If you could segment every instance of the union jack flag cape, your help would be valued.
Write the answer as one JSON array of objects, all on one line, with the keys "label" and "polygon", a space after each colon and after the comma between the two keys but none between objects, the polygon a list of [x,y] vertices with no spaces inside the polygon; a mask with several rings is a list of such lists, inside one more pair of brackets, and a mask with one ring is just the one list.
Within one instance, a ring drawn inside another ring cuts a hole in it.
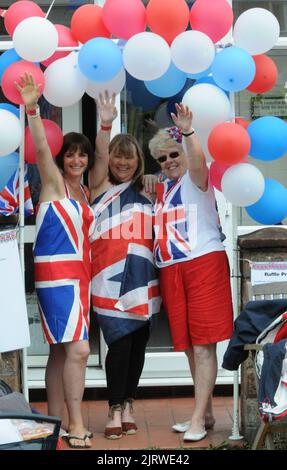
[{"label": "union jack flag cape", "polygon": [[159,311],[161,302],[159,291],[159,283],[152,253],[153,246],[152,227],[152,209],[150,201],[134,189],[129,182],[112,187],[112,188],[94,202],[93,207],[96,218],[96,228],[94,232],[92,246],[92,303],[105,339],[108,345],[143,326],[143,322],[150,319],[153,314]]},{"label": "union jack flag cape", "polygon": [[[17,169],[12,175],[4,189],[0,193],[0,214],[7,216],[17,213],[19,210],[19,169]],[[27,165],[25,165],[24,182],[24,210],[25,216],[33,215],[34,211],[30,192],[27,173]]]}]

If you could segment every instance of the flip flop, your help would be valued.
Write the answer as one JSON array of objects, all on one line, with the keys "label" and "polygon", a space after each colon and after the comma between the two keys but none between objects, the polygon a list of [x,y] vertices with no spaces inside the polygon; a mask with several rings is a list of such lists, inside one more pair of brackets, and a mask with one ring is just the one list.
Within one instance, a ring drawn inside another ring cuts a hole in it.
[{"label": "flip flop", "polygon": [[[67,437],[69,435],[69,431],[61,428],[61,437]],[[86,436],[87,437],[91,439],[92,437],[93,439],[93,432],[89,431],[87,431]]]},{"label": "flip flop", "polygon": [[[90,445],[86,445],[86,440],[89,436],[87,434],[82,437],[74,435],[63,436],[63,437],[67,442],[70,448],[79,449],[90,449],[91,447]],[[69,441],[74,440],[82,441],[84,445],[81,445],[73,444]]]}]

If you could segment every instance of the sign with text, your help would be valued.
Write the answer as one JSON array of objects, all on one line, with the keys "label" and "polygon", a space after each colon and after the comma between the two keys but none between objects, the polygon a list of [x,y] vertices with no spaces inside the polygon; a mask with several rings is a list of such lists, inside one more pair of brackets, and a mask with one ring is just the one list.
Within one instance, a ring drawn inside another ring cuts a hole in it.
[{"label": "sign with text", "polygon": [[287,262],[251,262],[251,284],[252,286],[260,284],[266,284],[276,282],[287,282]]},{"label": "sign with text", "polygon": [[287,115],[287,109],[285,100],[284,96],[282,97],[262,97],[261,95],[258,97],[252,97],[250,102],[251,108],[251,115],[252,119],[254,119],[265,116],[274,116],[286,119]]},{"label": "sign with text", "polygon": [[21,269],[17,242],[16,237],[16,232],[13,230],[0,232],[0,353],[25,348],[30,345],[30,339],[28,319],[23,281]]}]

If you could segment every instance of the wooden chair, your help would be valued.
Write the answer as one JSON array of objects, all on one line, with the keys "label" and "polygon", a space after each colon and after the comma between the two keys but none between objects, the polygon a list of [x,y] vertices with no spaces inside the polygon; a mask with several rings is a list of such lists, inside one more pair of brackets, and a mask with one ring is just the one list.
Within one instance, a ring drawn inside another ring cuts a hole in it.
[{"label": "wooden chair", "polygon": [[[267,448],[271,450],[275,449],[274,442],[272,435],[275,433],[287,433],[287,418],[284,418],[279,421],[264,422],[262,421],[258,429],[252,444],[252,450],[256,450],[262,448],[265,444]],[[247,283],[248,296],[249,300],[270,300],[287,298],[287,282],[280,282],[276,283],[265,284],[252,286],[251,283]],[[255,360],[256,352],[264,350],[262,344],[248,344],[243,349],[248,350],[251,355],[254,367],[255,387],[256,385],[257,397],[259,390],[259,380],[255,366]]]}]

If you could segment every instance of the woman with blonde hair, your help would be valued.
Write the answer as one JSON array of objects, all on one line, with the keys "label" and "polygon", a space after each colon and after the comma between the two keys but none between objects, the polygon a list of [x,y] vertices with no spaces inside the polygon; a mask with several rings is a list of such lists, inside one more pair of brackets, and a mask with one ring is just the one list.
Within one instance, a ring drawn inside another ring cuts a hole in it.
[{"label": "woman with blonde hair", "polygon": [[175,351],[184,351],[187,355],[194,382],[195,398],[195,406],[191,420],[184,423],[178,423],[173,426],[174,431],[185,432],[184,441],[197,441],[206,437],[206,430],[213,427],[215,421],[213,416],[211,399],[217,373],[216,343],[230,338],[232,331],[232,304],[228,260],[221,239],[218,216],[213,188],[209,180],[209,172],[202,149],[192,126],[192,114],[188,107],[177,103],[176,108],[177,114],[172,114],[175,126],[158,131],[149,144],[151,154],[160,165],[162,174],[167,178],[162,182],[157,184],[157,196],[154,209],[155,215],[155,236],[154,253],[156,264],[160,270],[160,291],[168,317]]}]

